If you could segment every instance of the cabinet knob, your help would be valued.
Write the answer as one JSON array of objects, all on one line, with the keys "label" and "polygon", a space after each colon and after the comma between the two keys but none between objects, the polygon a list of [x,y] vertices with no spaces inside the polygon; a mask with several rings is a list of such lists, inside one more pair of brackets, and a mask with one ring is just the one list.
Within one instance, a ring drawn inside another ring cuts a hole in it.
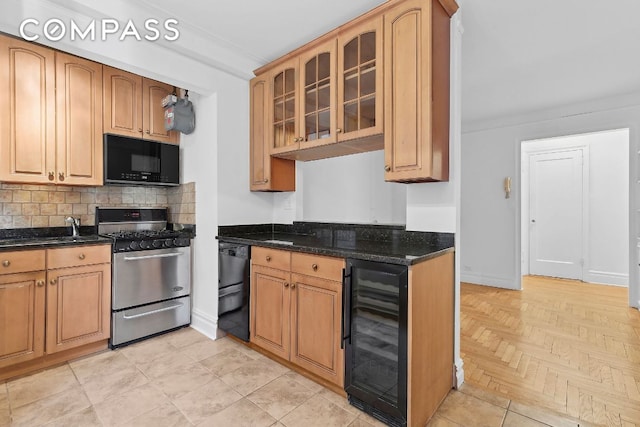
[{"label": "cabinet knob", "polygon": [[388,165],[387,164],[384,168],[385,172],[389,172],[391,171],[391,167]]},{"label": "cabinet knob", "polygon": [[266,257],[266,261],[269,262],[271,261],[271,256],[267,255]]},{"label": "cabinet knob", "polygon": [[2,264],[4,268],[5,267],[9,267],[11,263],[9,260],[3,260]]},{"label": "cabinet knob", "polygon": [[342,129],[341,128],[337,128],[336,131],[336,133],[342,133]]},{"label": "cabinet knob", "polygon": [[57,284],[57,280],[55,279],[51,279],[49,282],[52,286]]},{"label": "cabinet knob", "polygon": [[53,181],[55,177],[55,175],[53,171],[49,171],[51,172],[48,172],[48,177],[49,181]]},{"label": "cabinet knob", "polygon": [[314,263],[313,265],[312,263],[312,269],[313,271],[317,271],[318,269],[318,265]]},{"label": "cabinet knob", "polygon": [[285,282],[284,285],[285,288],[288,288],[289,287],[289,283],[287,282]]},{"label": "cabinet knob", "polygon": [[295,289],[295,285],[296,287],[295,283],[291,283],[291,289]]},{"label": "cabinet knob", "polygon": [[79,258],[80,260],[84,260],[85,259],[85,255],[86,254],[83,253],[79,254]]},{"label": "cabinet knob", "polygon": [[45,285],[45,281],[43,280],[38,280],[36,283],[37,286],[40,287],[44,286]]},{"label": "cabinet knob", "polygon": [[151,133],[149,132],[151,131],[147,130],[145,132],[147,135]]},{"label": "cabinet knob", "polygon": [[59,175],[59,181],[64,181],[65,177],[64,178],[64,173],[60,172]]},{"label": "cabinet knob", "polygon": [[142,128],[138,128],[138,132],[142,133],[143,131],[143,129]]}]

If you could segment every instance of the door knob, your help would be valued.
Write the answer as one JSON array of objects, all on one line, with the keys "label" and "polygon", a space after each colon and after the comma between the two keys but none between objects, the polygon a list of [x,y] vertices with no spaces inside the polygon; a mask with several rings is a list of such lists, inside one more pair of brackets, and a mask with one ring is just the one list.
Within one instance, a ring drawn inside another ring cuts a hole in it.
[{"label": "door knob", "polygon": [[312,269],[313,271],[317,271],[318,269],[318,265],[314,263],[313,265],[312,263]]},{"label": "door knob", "polygon": [[52,279],[49,281],[50,285],[56,285],[57,281],[56,279]]},{"label": "door knob", "polygon": [[44,286],[45,285],[45,281],[43,280],[38,280],[36,283],[37,286],[40,287]]},{"label": "door knob", "polygon": [[85,255],[86,254],[82,253],[79,255],[79,259],[81,260],[84,260],[85,259]]},{"label": "door knob", "polygon": [[11,263],[9,260],[4,260],[2,263],[3,267],[9,267]]},{"label": "door knob", "polygon": [[388,165],[387,164],[384,168],[385,172],[389,172],[391,171],[391,167]]},{"label": "door knob", "polygon": [[295,289],[295,285],[296,287],[295,283],[292,283],[291,285],[291,289]]},{"label": "door knob", "polygon": [[288,288],[289,287],[289,283],[285,282],[284,284],[284,288]]},{"label": "door knob", "polygon": [[266,261],[269,262],[271,261],[271,256],[267,255],[266,257]]}]

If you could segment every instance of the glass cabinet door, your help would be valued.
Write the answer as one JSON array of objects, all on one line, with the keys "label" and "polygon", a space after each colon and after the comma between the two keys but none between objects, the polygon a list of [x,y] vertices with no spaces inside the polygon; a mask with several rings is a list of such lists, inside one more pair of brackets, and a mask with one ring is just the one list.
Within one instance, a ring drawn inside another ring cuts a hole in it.
[{"label": "glass cabinet door", "polygon": [[341,139],[352,139],[382,133],[382,117],[382,60],[381,21],[376,20],[366,28],[357,28],[355,32],[343,35],[340,40],[339,81],[338,106],[338,126],[342,132]]},{"label": "glass cabinet door", "polygon": [[272,79],[272,97],[273,101],[272,120],[273,135],[272,146],[274,152],[287,151],[287,148],[295,149],[299,140],[296,134],[297,124],[297,108],[296,71],[296,67],[292,65],[284,68],[274,73]]},{"label": "glass cabinet door", "polygon": [[304,55],[300,58],[301,75],[302,110],[300,115],[303,121],[302,123],[301,148],[328,143],[336,141],[335,131],[336,127],[335,120],[336,91],[335,84],[335,41],[331,41]]}]

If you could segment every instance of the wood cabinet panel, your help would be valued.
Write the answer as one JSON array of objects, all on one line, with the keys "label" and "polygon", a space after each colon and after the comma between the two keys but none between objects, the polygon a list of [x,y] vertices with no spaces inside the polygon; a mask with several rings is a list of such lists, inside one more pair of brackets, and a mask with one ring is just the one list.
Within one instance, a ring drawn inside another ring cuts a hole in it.
[{"label": "wood cabinet panel", "polygon": [[46,346],[46,352],[50,354],[109,338],[110,334],[111,280],[111,264],[100,264],[98,265],[51,270],[48,273]]},{"label": "wood cabinet panel", "polygon": [[343,269],[345,268],[345,263],[344,259],[295,252],[291,254],[291,272],[341,282],[342,280]]},{"label": "wood cabinet panel", "polygon": [[45,271],[38,271],[31,273],[0,275],[0,368],[41,357],[44,353],[45,309]]},{"label": "wood cabinet panel", "polygon": [[104,133],[112,133],[120,135],[141,138],[143,134],[142,121],[142,77],[120,70],[106,66],[103,67],[104,107],[104,123],[103,125]]},{"label": "wood cabinet panel", "polygon": [[291,361],[325,379],[340,386],[344,385],[344,353],[340,346],[341,339],[342,299],[342,283],[294,274],[291,280],[291,342]]},{"label": "wood cabinet panel", "polygon": [[0,252],[0,274],[9,274],[34,271],[45,269],[45,249],[41,250],[15,251]]},{"label": "wood cabinet panel", "polygon": [[34,183],[49,183],[49,172],[55,171],[55,58],[53,50],[1,35],[0,40],[0,80],[3,96],[2,104],[4,113],[0,115],[0,181]]},{"label": "wood cabinet panel", "polygon": [[289,272],[252,265],[251,282],[251,334],[250,341],[285,359],[289,359],[290,337],[290,299],[289,284],[290,276]]},{"label": "wood cabinet panel", "polygon": [[295,191],[295,161],[282,159],[271,156],[270,143],[271,126],[270,119],[270,75],[268,74],[255,77],[250,83],[250,191]]},{"label": "wood cabinet panel", "polygon": [[173,86],[142,77],[138,75],[104,65],[103,69],[104,95],[104,133],[110,133],[137,138],[141,138],[170,143],[179,143],[179,133],[175,131],[165,131],[164,126],[164,110],[161,104],[162,99],[168,94],[173,93]]},{"label": "wood cabinet panel", "polygon": [[430,0],[430,4],[420,0],[407,0],[386,11],[384,16],[385,48],[384,54],[385,62],[384,74],[385,98],[385,179],[390,182],[448,181],[449,135],[449,28],[450,18],[438,0]]},{"label": "wood cabinet panel", "polygon": [[142,102],[144,138],[164,142],[177,144],[179,141],[179,136],[178,132],[165,130],[164,123],[164,109],[162,106],[162,100],[169,94],[174,93],[174,87],[170,85],[145,78],[142,79],[143,95]]},{"label": "wood cabinet panel", "polygon": [[73,185],[103,185],[103,171],[102,128],[103,112],[102,65],[91,61],[81,59],[77,57],[57,52],[56,57],[56,110],[57,132],[56,144],[57,150],[57,182]]},{"label": "wood cabinet panel", "polygon": [[68,267],[107,263],[111,262],[111,245],[95,245],[93,246],[78,246],[63,248],[47,249],[47,266],[48,270]]},{"label": "wood cabinet panel", "polygon": [[288,251],[262,247],[257,247],[253,246],[251,258],[253,264],[286,271],[289,271],[291,267],[291,253]]}]

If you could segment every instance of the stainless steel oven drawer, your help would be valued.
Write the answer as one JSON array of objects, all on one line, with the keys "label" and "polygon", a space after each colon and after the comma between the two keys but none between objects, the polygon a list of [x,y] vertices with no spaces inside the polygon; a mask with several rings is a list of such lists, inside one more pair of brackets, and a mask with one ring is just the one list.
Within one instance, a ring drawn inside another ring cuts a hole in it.
[{"label": "stainless steel oven drawer", "polygon": [[191,308],[190,301],[190,297],[188,296],[129,309],[127,309],[112,313],[112,334],[111,345],[116,346],[127,342],[170,329],[189,324]]},{"label": "stainless steel oven drawer", "polygon": [[191,270],[190,247],[172,248],[120,253],[114,254],[113,267],[112,310],[117,310],[163,300],[180,297],[190,294],[191,280]]}]

